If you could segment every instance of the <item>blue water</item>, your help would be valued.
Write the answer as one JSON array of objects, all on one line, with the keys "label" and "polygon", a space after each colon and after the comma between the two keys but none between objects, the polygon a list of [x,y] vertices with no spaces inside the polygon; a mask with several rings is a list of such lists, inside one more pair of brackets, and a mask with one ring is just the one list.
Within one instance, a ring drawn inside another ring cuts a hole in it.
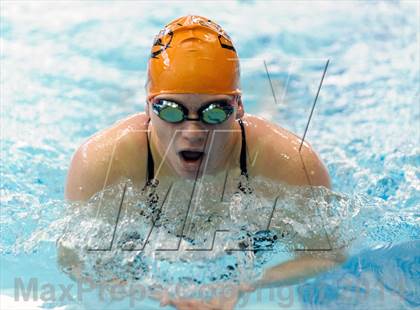
[{"label": "blue water", "polygon": [[[15,279],[21,277],[26,286],[31,277],[38,279],[39,284],[70,285],[75,283],[57,265],[56,236],[50,230],[60,231],[60,221],[67,206],[63,199],[64,185],[69,162],[74,151],[87,137],[126,116],[143,110],[146,62],[154,35],[170,20],[187,13],[204,15],[221,24],[230,35],[242,60],[242,84],[246,111],[267,118],[302,136],[326,61],[330,61],[327,73],[306,138],[318,152],[329,170],[335,192],[346,197],[350,211],[336,207],[336,216],[347,228],[347,238],[354,239],[349,249],[349,258],[342,266],[298,285],[273,292],[254,293],[243,308],[255,309],[280,307],[298,309],[412,309],[420,306],[420,211],[420,121],[419,4],[414,1],[297,2],[293,3],[249,1],[206,3],[181,2],[170,3],[142,2],[70,2],[58,3],[22,1],[18,2],[1,2],[0,38],[1,42],[1,210],[0,219],[1,283],[1,308],[55,307],[80,308],[122,308],[131,306],[127,300],[100,303],[97,291],[87,293],[83,300],[69,300],[13,302]],[[135,302],[139,308],[159,307],[153,299]],[[284,254],[267,257],[265,264],[272,264]],[[273,96],[264,65],[265,60],[275,92]],[[74,285],[70,294],[78,296]]]}]

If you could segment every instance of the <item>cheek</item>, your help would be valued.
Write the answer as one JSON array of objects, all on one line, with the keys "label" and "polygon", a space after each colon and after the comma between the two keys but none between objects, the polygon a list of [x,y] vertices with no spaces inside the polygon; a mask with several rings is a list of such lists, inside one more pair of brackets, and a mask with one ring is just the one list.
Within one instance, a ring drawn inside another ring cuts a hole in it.
[{"label": "cheek", "polygon": [[161,151],[166,152],[168,147],[169,147],[173,148],[173,144],[176,143],[176,136],[171,146],[171,141],[172,141],[175,130],[172,125],[159,119],[155,119],[153,125],[154,123],[154,126],[161,150]]},{"label": "cheek", "polygon": [[213,133],[214,135],[213,145],[212,148],[217,150],[220,151],[220,149],[225,149],[228,144],[229,144],[231,140],[231,136],[235,133],[230,131],[232,127],[228,125],[226,126],[220,127]]}]

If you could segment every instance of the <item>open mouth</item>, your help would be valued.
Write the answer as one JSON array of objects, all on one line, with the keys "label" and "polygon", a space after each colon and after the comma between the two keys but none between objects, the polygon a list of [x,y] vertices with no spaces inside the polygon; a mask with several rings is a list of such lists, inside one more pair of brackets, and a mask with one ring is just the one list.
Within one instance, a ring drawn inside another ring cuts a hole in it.
[{"label": "open mouth", "polygon": [[204,153],[205,152],[195,151],[182,151],[180,152],[179,153],[181,158],[184,160],[188,162],[194,162],[199,160],[203,157]]}]

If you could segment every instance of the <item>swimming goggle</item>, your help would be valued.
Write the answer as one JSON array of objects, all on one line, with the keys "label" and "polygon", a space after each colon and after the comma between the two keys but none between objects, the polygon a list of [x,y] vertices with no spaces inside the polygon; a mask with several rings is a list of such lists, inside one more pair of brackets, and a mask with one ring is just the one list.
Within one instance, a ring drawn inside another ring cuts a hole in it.
[{"label": "swimming goggle", "polygon": [[[186,120],[201,121],[207,124],[215,125],[220,124],[227,120],[234,111],[234,108],[231,104],[229,100],[219,100],[213,101],[201,107],[197,112],[199,119],[188,118],[188,109],[183,105],[172,100],[162,99],[157,99],[152,103],[153,111],[163,120],[172,123],[180,123]],[[235,97],[232,101],[236,100],[236,95]]]}]

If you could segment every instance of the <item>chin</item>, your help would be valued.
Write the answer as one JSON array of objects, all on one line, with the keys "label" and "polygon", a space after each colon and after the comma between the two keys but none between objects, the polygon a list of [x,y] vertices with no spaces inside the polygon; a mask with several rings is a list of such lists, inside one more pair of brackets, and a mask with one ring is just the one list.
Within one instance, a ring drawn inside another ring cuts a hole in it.
[{"label": "chin", "polygon": [[200,176],[201,175],[203,170],[198,167],[188,167],[182,166],[184,167],[177,167],[176,171],[179,177],[185,178],[188,179],[195,179],[199,173]]},{"label": "chin", "polygon": [[177,175],[180,177],[184,179],[189,180],[191,181],[196,179],[197,177],[197,173],[195,172],[192,173],[188,172],[181,172]]},{"label": "chin", "polygon": [[[197,178],[198,177],[202,177],[204,172],[206,176],[207,175],[211,175],[215,172],[209,167],[204,171],[204,167],[200,167],[200,165],[199,164],[196,168],[193,164],[189,167],[185,167],[185,165],[182,166],[178,166],[175,170],[178,176],[189,180],[193,180]],[[204,162],[202,165],[204,166]]]}]

